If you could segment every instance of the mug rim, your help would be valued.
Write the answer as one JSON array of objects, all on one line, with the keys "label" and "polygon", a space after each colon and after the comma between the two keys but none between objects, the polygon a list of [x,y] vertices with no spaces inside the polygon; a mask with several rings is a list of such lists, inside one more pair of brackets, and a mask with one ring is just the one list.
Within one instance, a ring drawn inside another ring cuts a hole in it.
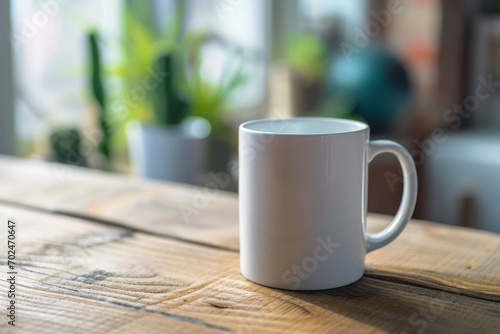
[{"label": "mug rim", "polygon": [[[273,118],[252,120],[243,123],[239,126],[239,130],[242,131],[255,134],[263,134],[281,136],[314,136],[337,135],[349,134],[361,132],[369,130],[369,125],[363,122],[354,120],[344,119],[329,117],[290,117],[286,118]],[[337,123],[348,125],[353,125],[359,128],[356,129],[337,132],[329,131],[320,131],[313,133],[288,133],[276,131],[255,130],[247,127],[250,125],[258,123],[271,123],[278,122],[283,120],[295,122],[308,121],[315,121]]]}]

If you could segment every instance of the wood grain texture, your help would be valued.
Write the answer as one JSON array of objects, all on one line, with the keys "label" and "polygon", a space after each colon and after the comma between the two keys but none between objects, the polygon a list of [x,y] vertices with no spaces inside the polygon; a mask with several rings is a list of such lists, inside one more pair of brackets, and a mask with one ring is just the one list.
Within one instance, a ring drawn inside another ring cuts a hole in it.
[{"label": "wood grain texture", "polygon": [[[14,330],[0,323],[1,333],[145,333],[150,332],[187,333],[196,332],[219,333],[233,332],[244,333],[340,333],[344,332],[383,333],[496,333],[500,325],[500,303],[442,291],[366,277],[351,285],[338,289],[315,292],[297,292],[266,288],[248,281],[239,274],[239,258],[237,252],[199,245],[107,226],[79,219],[0,205],[0,213],[17,220],[20,246],[20,261],[18,327]],[[0,254],[0,275],[5,276],[5,254]],[[5,295],[0,293],[0,304],[5,304]]]},{"label": "wood grain texture", "polygon": [[236,197],[232,194],[220,191],[215,180],[207,184],[211,189],[170,183],[145,181],[125,176],[52,163],[0,157],[0,200],[9,203],[21,204],[46,210],[113,222],[140,230],[203,243],[238,250],[238,209]]},{"label": "wood grain texture", "polygon": [[[11,203],[26,205],[51,211],[115,223],[139,231],[193,241],[226,249],[238,251],[238,204],[236,195],[219,191],[208,194],[201,188],[169,183],[144,182],[123,176],[48,163],[7,158],[0,158],[0,200]],[[444,290],[494,301],[500,301],[500,237],[495,234],[469,229],[452,227],[420,221],[412,221],[399,238],[390,245],[367,255],[366,273],[368,277]],[[368,231],[372,233],[388,225],[390,217],[371,214],[368,218]],[[188,222],[184,219],[180,209],[187,207],[195,210]]]},{"label": "wood grain texture", "polygon": [[[488,232],[467,228],[443,225],[421,221],[414,221],[409,224],[400,237],[388,246],[367,255],[366,262],[366,276],[375,278],[427,287],[475,297],[500,302],[500,235]],[[369,231],[377,230],[387,224],[387,216],[371,215],[369,219],[370,225]]]}]

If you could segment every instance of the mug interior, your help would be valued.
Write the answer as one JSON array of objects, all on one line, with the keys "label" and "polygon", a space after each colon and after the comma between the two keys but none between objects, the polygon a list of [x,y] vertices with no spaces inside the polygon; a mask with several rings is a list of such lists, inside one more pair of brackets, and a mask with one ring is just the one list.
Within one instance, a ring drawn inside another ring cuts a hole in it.
[{"label": "mug interior", "polygon": [[288,135],[316,135],[335,134],[356,132],[366,130],[369,126],[364,123],[356,121],[340,119],[317,117],[297,117],[299,118],[277,119],[269,119],[250,121],[242,124],[240,128],[252,131],[253,132]]}]

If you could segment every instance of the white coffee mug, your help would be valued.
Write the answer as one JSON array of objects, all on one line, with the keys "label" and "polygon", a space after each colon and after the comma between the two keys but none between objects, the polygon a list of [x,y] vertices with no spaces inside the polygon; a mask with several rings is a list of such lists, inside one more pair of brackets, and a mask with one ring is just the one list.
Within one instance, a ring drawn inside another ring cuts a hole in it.
[{"label": "white coffee mug", "polygon": [[[369,126],[361,122],[329,118],[305,118],[255,120],[242,124],[239,129],[239,162],[240,248],[241,270],[244,277],[254,282],[271,287],[296,290],[316,290],[340,287],[354,282],[361,278],[364,272],[365,254],[392,242],[405,227],[414,210],[417,194],[417,178],[414,163],[409,153],[397,143],[385,140],[369,141]],[[394,219],[386,229],[373,235],[367,235],[365,229],[367,210],[368,163],[377,155],[386,152],[394,154],[400,161],[404,177],[404,189],[401,205]]]}]

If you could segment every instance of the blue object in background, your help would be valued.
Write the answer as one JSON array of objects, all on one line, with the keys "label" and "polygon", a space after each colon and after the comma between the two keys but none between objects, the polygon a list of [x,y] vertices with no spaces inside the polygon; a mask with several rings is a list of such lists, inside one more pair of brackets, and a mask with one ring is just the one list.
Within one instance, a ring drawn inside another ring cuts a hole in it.
[{"label": "blue object in background", "polygon": [[329,63],[326,81],[327,93],[331,96],[340,93],[349,95],[354,102],[353,114],[362,118],[369,124],[373,132],[380,132],[386,129],[403,109],[411,94],[409,78],[405,69],[400,61],[382,49],[368,49],[347,57],[340,55],[334,57]]}]

